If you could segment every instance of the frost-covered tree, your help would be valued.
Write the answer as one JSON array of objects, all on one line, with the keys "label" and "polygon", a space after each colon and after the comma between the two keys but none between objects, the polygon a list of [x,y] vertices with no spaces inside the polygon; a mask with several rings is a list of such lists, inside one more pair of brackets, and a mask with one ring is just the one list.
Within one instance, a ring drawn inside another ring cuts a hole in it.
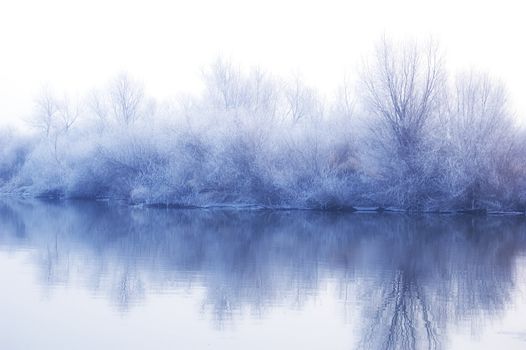
[{"label": "frost-covered tree", "polygon": [[47,137],[53,137],[58,134],[67,133],[79,118],[81,105],[73,101],[67,96],[60,98],[56,96],[48,89],[44,89],[36,100],[35,109],[32,120],[32,125],[42,132]]},{"label": "frost-covered tree", "polygon": [[287,116],[295,123],[309,118],[311,123],[313,119],[323,118],[324,109],[316,90],[306,86],[299,76],[295,76],[291,83],[287,87],[285,90],[286,111]]},{"label": "frost-covered tree", "polygon": [[36,102],[35,111],[32,123],[36,128],[41,130],[46,136],[49,136],[57,122],[58,116],[58,102],[52,94],[49,89],[44,89]]},{"label": "frost-covered tree", "polygon": [[410,43],[400,46],[396,46],[384,39],[377,48],[373,59],[366,63],[362,76],[363,102],[368,118],[369,132],[368,136],[376,162],[377,173],[384,182],[382,190],[387,191],[383,194],[389,201],[399,205],[410,206],[420,206],[434,190],[434,165],[429,156],[432,151],[433,129],[443,108],[444,86],[445,77],[441,53],[436,43],[430,42],[423,47],[415,43]]},{"label": "frost-covered tree", "polygon": [[205,91],[204,98],[201,102],[209,106],[216,112],[226,112],[241,113],[255,117],[259,118],[272,119],[276,117],[281,107],[282,99],[280,86],[280,82],[273,78],[271,75],[259,68],[253,68],[246,72],[232,62],[224,59],[219,59],[203,71],[203,78],[205,86]]},{"label": "frost-covered tree", "polygon": [[24,165],[33,150],[34,144],[30,138],[26,136],[21,136],[15,131],[11,129],[7,129],[3,130],[0,130],[0,192],[3,192],[2,187],[10,182],[18,175],[20,170]]},{"label": "frost-covered tree", "polygon": [[113,114],[116,119],[127,125],[136,121],[140,117],[142,104],[144,100],[144,92],[142,86],[134,82],[126,75],[119,75],[112,83],[110,89],[110,106]]},{"label": "frost-covered tree", "polygon": [[377,48],[374,58],[367,66],[362,78],[366,108],[376,119],[375,127],[382,127],[383,137],[377,140],[386,148],[394,146],[399,158],[406,159],[419,149],[425,140],[426,129],[439,111],[443,102],[444,72],[441,53],[436,43],[430,42],[422,48],[416,42],[397,47],[384,39]]},{"label": "frost-covered tree", "polygon": [[122,73],[112,79],[106,89],[92,92],[88,101],[88,106],[93,118],[96,122],[100,131],[112,125],[123,126],[127,127],[142,119],[147,119],[155,113],[155,103],[153,99],[146,95],[142,84],[132,78],[128,74]]},{"label": "frost-covered tree", "polygon": [[206,70],[203,71],[203,76],[206,84],[207,96],[208,100],[211,101],[212,105],[227,110],[238,108],[247,103],[247,99],[248,89],[242,75],[240,68],[235,66],[232,62],[221,59],[219,59]]},{"label": "frost-covered tree", "polygon": [[509,110],[505,88],[498,82],[491,80],[487,75],[471,72],[457,77],[454,88],[451,95],[447,121],[446,139],[451,153],[448,154],[448,180],[452,197],[460,200],[461,205],[473,208],[482,205],[486,208],[490,203],[479,203],[484,199],[495,202],[497,193],[505,182],[508,187],[512,186],[513,179],[509,178],[508,173],[513,171],[513,160],[511,156],[514,151],[516,137],[513,127],[512,115]]}]

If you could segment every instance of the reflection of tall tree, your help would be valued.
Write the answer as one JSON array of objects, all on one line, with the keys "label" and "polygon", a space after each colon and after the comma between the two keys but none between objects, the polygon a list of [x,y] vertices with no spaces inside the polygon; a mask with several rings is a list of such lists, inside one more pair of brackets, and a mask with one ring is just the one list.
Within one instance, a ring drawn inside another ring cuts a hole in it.
[{"label": "reflection of tall tree", "polygon": [[242,313],[249,312],[259,317],[276,305],[300,308],[330,283],[336,282],[346,312],[355,313],[357,300],[361,303],[363,327],[359,344],[365,348],[404,349],[433,349],[442,347],[447,340],[447,331],[452,325],[467,319],[475,323],[501,313],[513,290],[515,257],[526,249],[525,219],[521,218],[424,216],[335,214],[315,212],[277,212],[259,211],[134,209],[97,203],[26,203],[0,206],[0,214],[5,228],[0,235],[0,244],[10,246],[33,245],[44,283],[52,284],[70,282],[76,278],[93,290],[108,296],[113,304],[123,311],[139,302],[153,290],[175,289],[182,291],[198,287],[203,290],[202,310],[220,326]]},{"label": "reflection of tall tree", "polygon": [[[422,290],[418,284],[418,280],[414,280],[411,276],[403,271],[397,271],[395,274],[389,289],[385,288],[382,294],[383,303],[375,314],[372,323],[365,336],[362,344],[365,348],[400,349],[424,349],[422,348],[435,349],[439,345],[436,327],[431,320],[429,306]],[[417,343],[419,342],[422,335],[424,335],[424,341],[425,347],[421,345],[417,348]],[[371,345],[379,342],[375,347],[371,347]],[[422,330],[424,334],[419,334]]]},{"label": "reflection of tall tree", "polygon": [[[524,224],[522,219],[508,218],[450,218],[401,219],[398,226],[391,226],[392,235],[386,234],[375,237],[366,244],[382,254],[380,266],[389,267],[379,280],[384,282],[370,286],[371,290],[377,290],[369,300],[369,305],[364,312],[366,323],[360,345],[364,348],[393,349],[436,349],[442,347],[448,326],[467,317],[473,322],[502,311],[509,298],[513,285],[513,264],[517,251],[525,248],[526,238],[518,230]],[[510,250],[510,246],[514,246],[515,252]]]}]

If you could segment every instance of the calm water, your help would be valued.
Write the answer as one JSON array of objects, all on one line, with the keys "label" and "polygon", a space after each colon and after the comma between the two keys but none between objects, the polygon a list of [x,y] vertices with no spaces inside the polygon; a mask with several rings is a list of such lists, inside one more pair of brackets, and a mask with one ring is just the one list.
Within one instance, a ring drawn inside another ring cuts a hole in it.
[{"label": "calm water", "polygon": [[361,349],[526,349],[526,220],[521,217],[408,216],[397,214],[331,214],[312,212],[229,211],[138,209],[100,203],[0,202],[0,349]]}]

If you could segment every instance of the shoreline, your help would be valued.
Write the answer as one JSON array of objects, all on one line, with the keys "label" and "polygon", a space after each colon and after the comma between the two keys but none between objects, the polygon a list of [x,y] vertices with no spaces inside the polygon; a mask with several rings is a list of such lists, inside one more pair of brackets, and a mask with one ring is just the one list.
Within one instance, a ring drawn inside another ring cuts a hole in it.
[{"label": "shoreline", "polygon": [[399,208],[390,206],[386,207],[380,206],[355,206],[351,205],[331,206],[310,207],[290,206],[272,206],[256,204],[230,203],[220,203],[204,205],[177,203],[130,203],[128,199],[110,198],[68,198],[37,196],[23,196],[15,194],[4,193],[0,193],[0,200],[5,199],[13,199],[23,201],[36,201],[61,203],[74,202],[103,202],[117,204],[133,208],[169,209],[176,210],[236,210],[259,211],[310,211],[315,212],[338,213],[372,214],[393,213],[416,215],[425,214],[448,215],[491,216],[526,216],[526,211],[510,210],[492,210],[485,208],[468,209],[464,208],[460,209],[411,209]]}]

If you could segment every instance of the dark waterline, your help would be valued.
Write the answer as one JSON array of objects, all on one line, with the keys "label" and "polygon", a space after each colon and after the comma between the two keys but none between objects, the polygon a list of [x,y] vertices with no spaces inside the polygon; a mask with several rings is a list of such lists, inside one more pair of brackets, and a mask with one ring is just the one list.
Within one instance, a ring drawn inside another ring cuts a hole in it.
[{"label": "dark waterline", "polygon": [[525,217],[409,215],[391,213],[365,214],[308,211],[164,210],[149,208],[138,209],[98,202],[12,201],[0,202],[0,275],[2,286],[0,296],[1,324],[0,349],[114,348],[143,349],[194,348],[257,348],[406,349],[482,348],[489,340],[518,347],[526,346],[526,329],[520,312],[525,310],[523,269],[526,246]]}]

